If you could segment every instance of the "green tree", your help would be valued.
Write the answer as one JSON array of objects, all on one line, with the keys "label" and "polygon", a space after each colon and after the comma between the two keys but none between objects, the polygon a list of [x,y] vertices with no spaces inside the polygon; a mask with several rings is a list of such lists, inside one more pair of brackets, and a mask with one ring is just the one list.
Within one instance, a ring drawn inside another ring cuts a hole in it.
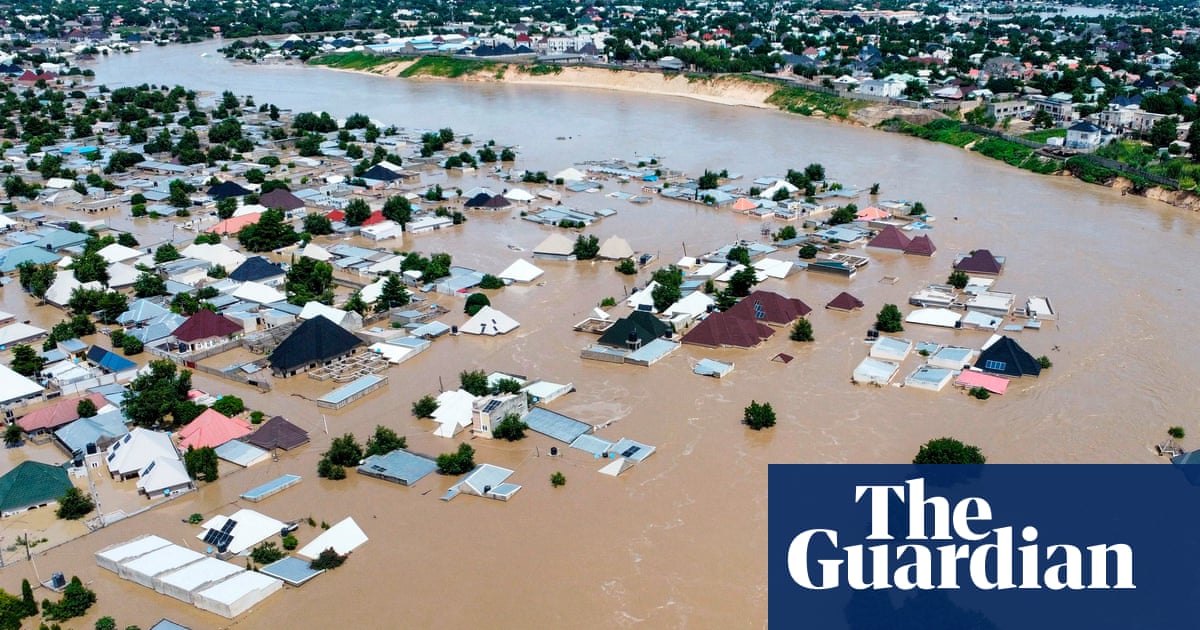
[{"label": "green tree", "polygon": [[494,395],[509,394],[518,394],[522,392],[522,385],[520,381],[512,378],[505,377],[497,379],[490,389],[490,393]]},{"label": "green tree", "polygon": [[351,433],[347,433],[339,438],[334,438],[329,449],[324,455],[332,463],[336,465],[353,467],[358,465],[359,461],[363,459],[363,451],[362,447]]},{"label": "green tree", "polygon": [[190,478],[194,480],[203,479],[208,482],[217,481],[219,472],[218,457],[214,448],[208,446],[196,448],[190,446],[184,454],[185,468]]},{"label": "green tree", "polygon": [[173,179],[169,184],[169,192],[168,203],[174,207],[184,209],[192,205],[189,195],[196,191],[195,187],[178,179]]},{"label": "green tree", "polygon": [[232,417],[242,413],[246,408],[243,400],[237,396],[231,395],[224,395],[212,404],[212,408],[226,416]]},{"label": "green tree", "polygon": [[504,287],[504,282],[499,278],[490,274],[485,274],[481,280],[479,286],[481,289],[492,290],[500,289]]},{"label": "green tree", "polygon": [[58,518],[66,520],[77,520],[81,518],[94,510],[95,504],[90,496],[82,492],[79,488],[72,486],[66,490],[64,494],[57,499],[59,505],[56,510],[56,514]]},{"label": "green tree", "polygon": [[773,235],[773,240],[778,241],[784,241],[794,239],[798,237],[796,227],[789,225],[783,227]]},{"label": "green tree", "polygon": [[330,570],[340,567],[346,561],[347,557],[343,555],[339,555],[334,549],[330,548],[321,552],[310,564],[310,568],[321,571]]},{"label": "green tree", "polygon": [[903,94],[909,99],[914,100],[918,100],[929,97],[930,93],[927,85],[921,81],[915,80],[909,80],[906,84]]},{"label": "green tree", "polygon": [[498,439],[504,439],[511,442],[525,438],[525,430],[528,429],[528,425],[522,421],[518,415],[514,414],[508,414],[497,424],[493,426],[492,431],[493,436]]},{"label": "green tree", "polygon": [[393,451],[406,448],[407,444],[406,438],[397,434],[393,429],[377,424],[374,434],[367,439],[365,454],[366,456],[379,455],[384,455]]},{"label": "green tree", "polygon": [[471,446],[461,442],[456,452],[440,454],[436,460],[439,473],[446,475],[460,475],[469,472],[475,468],[474,455],[475,451]]},{"label": "green tree", "polygon": [[698,181],[698,186],[700,190],[716,189],[719,185],[719,174],[706,169]]},{"label": "green tree", "polygon": [[38,614],[38,605],[34,597],[32,587],[27,578],[23,579],[21,588],[22,594],[21,600],[24,607],[24,616],[33,616]]},{"label": "green tree", "polygon": [[255,547],[251,553],[251,558],[255,564],[262,565],[267,565],[282,559],[286,555],[284,551],[278,548],[274,541],[266,541]]},{"label": "green tree", "polygon": [[814,341],[813,331],[811,323],[808,319],[802,317],[796,321],[792,328],[789,336],[792,341],[803,342],[810,342]]},{"label": "green tree", "polygon": [[1168,429],[1168,435],[1172,438],[1178,440],[1182,440],[1185,436],[1185,432],[1183,427],[1179,426],[1173,426]]},{"label": "green tree", "polygon": [[161,264],[182,258],[182,256],[172,243],[166,243],[156,248],[154,255],[154,262],[157,264]]},{"label": "green tree", "polygon": [[75,259],[70,266],[74,273],[75,278],[81,283],[96,282],[106,285],[109,281],[108,262],[96,251],[86,251],[83,255]]},{"label": "green tree", "polygon": [[238,200],[234,197],[225,197],[217,202],[216,206],[219,218],[222,220],[232,218],[238,207]]},{"label": "green tree", "polygon": [[599,251],[599,243],[597,237],[593,235],[586,235],[579,234],[577,238],[572,250],[572,252],[578,260],[589,260],[595,258]]},{"label": "green tree", "polygon": [[1047,129],[1055,126],[1055,122],[1053,116],[1047,111],[1043,109],[1038,109],[1035,113],[1031,121],[1031,124],[1034,129]]},{"label": "green tree", "polygon": [[1154,122],[1148,136],[1148,141],[1156,148],[1165,148],[1177,140],[1177,122],[1175,118],[1171,116],[1167,116],[1159,119]]},{"label": "green tree", "polygon": [[726,260],[741,264],[748,267],[752,265],[749,249],[745,246],[737,245],[738,246],[731,247],[726,256]]},{"label": "green tree", "polygon": [[23,441],[24,438],[23,431],[18,423],[14,422],[5,426],[4,437],[4,441],[6,446],[11,448],[20,445]]},{"label": "green tree", "polygon": [[90,398],[82,398],[77,402],[76,411],[77,415],[82,418],[87,418],[94,417],[98,412],[96,405]]},{"label": "green tree", "polygon": [[352,311],[360,315],[364,315],[367,313],[368,307],[362,296],[360,291],[354,291],[342,308],[347,311]]},{"label": "green tree", "polygon": [[491,390],[486,373],[481,370],[460,371],[460,388],[469,393],[475,396],[485,396],[489,394]]},{"label": "green tree", "polygon": [[839,225],[849,223],[856,219],[857,209],[853,203],[848,205],[838,208],[832,212],[828,221],[829,225]]},{"label": "green tree", "polygon": [[799,249],[798,256],[802,259],[811,259],[815,258],[819,250],[816,246],[810,243],[807,243]]},{"label": "green tree", "polygon": [[776,422],[776,415],[770,403],[758,403],[752,400],[749,406],[744,409],[744,423],[754,430],[759,430],[774,426]]},{"label": "green tree", "polygon": [[557,488],[562,486],[566,484],[566,478],[564,474],[559,471],[552,474],[550,478],[550,481],[553,487]]},{"label": "green tree", "polygon": [[968,275],[964,272],[960,270],[954,270],[949,276],[946,283],[960,290],[964,289],[967,285],[969,281]]},{"label": "green tree", "polygon": [[10,363],[10,368],[14,371],[24,376],[32,376],[38,373],[45,365],[46,359],[38,354],[30,345],[20,344],[13,347],[13,357]]},{"label": "green tree", "polygon": [[411,204],[407,198],[401,195],[397,195],[388,198],[384,204],[382,211],[383,216],[387,219],[395,222],[403,226],[410,222],[412,217],[412,208]]},{"label": "green tree", "polygon": [[743,297],[748,296],[754,286],[758,282],[756,270],[752,267],[746,267],[733,274],[730,279],[728,287],[731,294],[735,297]]},{"label": "green tree", "polygon": [[244,226],[238,233],[237,237],[242,246],[251,252],[261,252],[273,250],[290,245],[299,240],[299,236],[291,225],[285,222],[283,211],[276,209],[269,209],[261,214],[259,219],[256,223]]},{"label": "green tree", "polygon": [[19,281],[23,289],[39,300],[43,300],[48,289],[54,282],[56,278],[56,267],[52,264],[45,264],[39,265],[32,262],[26,261],[17,265],[19,276]]},{"label": "green tree", "polygon": [[913,460],[913,464],[982,464],[986,462],[986,458],[978,447],[965,444],[958,440],[947,437],[933,439],[921,446],[918,453]]},{"label": "green tree", "polygon": [[617,272],[626,275],[637,275],[637,266],[631,258],[624,258],[618,262],[615,268]]},{"label": "green tree", "polygon": [[332,222],[327,216],[314,213],[306,215],[303,221],[303,227],[304,231],[315,236],[333,234]]},{"label": "green tree", "polygon": [[400,275],[394,274],[388,276],[383,285],[376,303],[376,310],[385,310],[396,307],[401,307],[406,305],[410,302],[411,297],[402,284]]},{"label": "green tree", "polygon": [[895,304],[885,304],[881,309],[877,315],[875,326],[880,332],[893,333],[903,331],[903,318],[898,308]]},{"label": "green tree", "polygon": [[[179,403],[187,400],[187,395],[191,389],[191,372],[186,369],[177,373],[176,364],[168,360],[156,360],[149,363],[149,372],[140,375],[131,382],[121,404],[126,417],[136,426],[149,427],[167,423],[166,418],[171,415]],[[135,339],[126,339],[124,346],[126,354],[129,354],[130,343]]]},{"label": "green tree", "polygon": [[1193,161],[1200,162],[1200,125],[1196,124],[1192,124],[1189,128],[1186,139],[1189,145],[1188,152]]},{"label": "green tree", "polygon": [[333,299],[332,284],[333,284],[332,267],[329,263],[302,256],[298,261],[291,266],[286,274],[285,289],[290,303],[301,306],[311,301],[318,301],[325,304],[331,304]]},{"label": "green tree", "polygon": [[116,322],[118,317],[128,309],[128,299],[124,294],[113,291],[107,291],[102,294],[99,301],[98,308],[100,321],[107,324],[111,324]]},{"label": "green tree", "polygon": [[141,353],[144,349],[144,345],[142,341],[132,336],[126,336],[123,342],[123,354],[126,356],[133,356]]},{"label": "green tree", "polygon": [[371,211],[366,202],[358,198],[354,198],[347,206],[344,211],[345,215],[344,220],[347,226],[354,227],[362,225],[371,215]]},{"label": "green tree", "polygon": [[473,316],[485,307],[490,305],[490,301],[486,294],[480,293],[473,293],[467,297],[464,310],[468,315]]},{"label": "green tree", "polygon": [[438,401],[431,395],[426,395],[413,403],[412,408],[412,414],[418,418],[431,418],[439,405]]},{"label": "green tree", "polygon": [[65,621],[69,619],[85,615],[87,611],[96,601],[96,594],[85,586],[77,576],[73,576],[70,582],[66,587],[62,598],[56,603],[44,600],[42,605],[44,618],[50,621]]}]

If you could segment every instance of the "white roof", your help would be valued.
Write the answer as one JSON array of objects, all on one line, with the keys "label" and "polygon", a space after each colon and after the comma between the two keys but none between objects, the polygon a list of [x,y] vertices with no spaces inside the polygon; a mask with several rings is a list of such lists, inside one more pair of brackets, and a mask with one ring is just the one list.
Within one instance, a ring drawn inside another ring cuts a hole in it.
[{"label": "white roof", "polygon": [[245,282],[232,293],[233,297],[246,301],[255,302],[261,304],[267,304],[282,301],[286,299],[286,295],[274,288],[258,282]]},{"label": "white roof", "polygon": [[873,358],[865,357],[854,370],[852,377],[856,382],[871,383],[885,385],[889,383],[899,369],[899,363]]},{"label": "white roof", "polygon": [[552,233],[538,245],[533,250],[534,253],[561,255],[565,256],[573,253],[574,247],[574,243],[565,236],[559,233]]},{"label": "white roof", "polygon": [[124,475],[142,471],[149,463],[160,457],[169,457],[178,458],[176,449],[167,433],[157,432],[137,427],[123,438],[106,448],[106,462],[110,473]]},{"label": "white roof", "polygon": [[873,358],[894,361],[903,361],[912,350],[913,344],[910,340],[881,336],[872,345],[868,355]]},{"label": "white roof", "polygon": [[725,263],[713,262],[706,263],[694,271],[690,274],[696,277],[710,277],[714,278],[724,272],[726,268]]},{"label": "white roof", "polygon": [[205,557],[202,553],[178,545],[172,544],[122,563],[118,572],[121,577],[151,587],[153,577],[197,561]]},{"label": "white roof", "polygon": [[432,414],[433,419],[441,425],[433,432],[440,437],[451,437],[462,428],[468,426],[472,423],[472,417],[473,403],[477,397],[461,389],[441,392],[437,397],[438,407]]},{"label": "white roof", "polygon": [[368,538],[351,516],[347,517],[323,533],[299,550],[297,554],[303,557],[314,559],[324,550],[332,548],[341,556],[351,552],[366,542]]},{"label": "white roof", "polygon": [[[746,268],[745,265],[737,264],[727,270],[723,273],[716,277],[716,281],[723,282],[729,282],[734,275]],[[755,275],[758,282],[761,282],[767,279],[767,275],[765,271],[755,268]]]},{"label": "white roof", "polygon": [[379,342],[369,346],[369,351],[383,357],[390,363],[397,364],[402,362],[419,351],[417,349],[388,343]]},{"label": "white roof", "polygon": [[683,256],[677,261],[676,266],[682,269],[692,269],[698,265],[698,261],[695,257],[687,256]]},{"label": "white roof", "polygon": [[402,264],[405,258],[404,256],[393,255],[374,263],[367,267],[366,270],[369,273],[379,274],[388,273],[400,273]]},{"label": "white roof", "polygon": [[312,242],[309,242],[300,253],[301,257],[306,257],[321,261],[327,261],[333,257],[326,249]]},{"label": "white roof", "polygon": [[780,260],[769,258],[763,258],[753,264],[757,271],[764,273],[771,278],[782,279],[787,277],[794,270],[795,266],[791,261]]},{"label": "white roof", "polygon": [[306,303],[297,317],[302,320],[312,319],[319,316],[323,316],[333,322],[342,326],[350,312],[315,301],[311,301]]},{"label": "white roof", "polygon": [[780,179],[759,194],[759,197],[763,199],[772,199],[778,190],[783,189],[787,190],[789,194],[797,192],[798,188],[785,180]]},{"label": "white roof", "polygon": [[103,290],[103,286],[98,282],[81,283],[76,279],[72,270],[56,271],[55,280],[45,294],[45,301],[58,306],[66,305],[69,301],[72,293],[76,288],[83,288],[95,290]]},{"label": "white roof", "polygon": [[285,525],[283,522],[249,509],[242,509],[230,516],[217,515],[201,525],[202,531],[195,537],[202,540],[209,530],[221,530],[230,519],[236,523],[230,532],[232,537],[228,550],[234,554],[238,554],[256,545],[272,536],[277,536]]},{"label": "white roof", "polygon": [[510,279],[516,282],[530,282],[543,275],[544,271],[531,263],[523,259],[518,259],[497,275],[501,279]]},{"label": "white roof", "polygon": [[645,310],[640,307],[649,307],[650,312],[656,312],[653,308],[653,304],[652,291],[658,286],[656,281],[651,281],[645,288],[630,295],[626,300],[627,305],[636,310]]},{"label": "white roof", "polygon": [[368,304],[373,303],[378,300],[381,294],[383,286],[386,282],[387,278],[382,276],[379,280],[362,288],[360,292],[360,297]]},{"label": "white roof", "polygon": [[148,495],[153,495],[163,490],[188,484],[191,481],[184,464],[178,457],[170,456],[159,456],[152,461],[140,472],[137,487]]},{"label": "white roof", "polygon": [[508,333],[520,326],[519,322],[500,311],[489,306],[485,306],[479,312],[460,327],[462,333],[493,336]]},{"label": "white roof", "polygon": [[556,180],[561,179],[566,182],[573,181],[579,181],[585,179],[586,175],[581,171],[572,167],[564,169],[554,174],[554,175],[551,179]]},{"label": "white roof", "polygon": [[194,602],[197,607],[229,618],[233,618],[249,609],[269,596],[282,589],[283,581],[255,571],[244,571],[194,594]]},{"label": "white roof", "polygon": [[117,243],[113,243],[101,249],[97,253],[109,263],[122,262],[140,257],[143,253],[139,250],[135,249]]},{"label": "white roof", "polygon": [[665,315],[669,316],[682,314],[694,317],[707,311],[709,306],[715,304],[715,300],[701,291],[696,291],[691,293],[666,309]]},{"label": "white roof", "polygon": [[8,217],[9,216],[0,215],[0,228],[9,227],[15,225],[16,221]]},{"label": "white roof", "polygon": [[180,252],[183,256],[208,262],[213,265],[219,265],[228,270],[233,270],[242,265],[246,259],[245,255],[222,244],[191,244]]},{"label": "white roof", "polygon": [[95,554],[98,564],[115,571],[116,564],[131,558],[135,558],[172,544],[167,540],[155,535],[147,535],[136,539],[108,547]]},{"label": "white roof", "polygon": [[957,322],[961,319],[961,315],[948,309],[940,308],[923,308],[915,310],[906,317],[905,322],[910,323],[944,327],[953,328]]},{"label": "white roof", "polygon": [[373,238],[377,240],[400,237],[402,234],[402,229],[400,225],[390,220],[386,220],[370,225],[361,227],[360,230],[362,234]]},{"label": "white roof", "polygon": [[14,343],[29,339],[46,333],[46,330],[26,323],[18,322],[4,327],[0,329],[0,346],[6,347]]},{"label": "white roof", "polygon": [[212,557],[207,557],[199,561],[164,574],[154,579],[155,591],[176,597],[175,593],[186,594],[189,598],[183,601],[190,601],[190,596],[192,592],[210,584],[215,583],[241,572],[247,571],[244,567]]},{"label": "white roof", "polygon": [[519,188],[514,188],[503,194],[503,196],[511,201],[521,202],[525,202],[533,200],[534,196],[526,190]]},{"label": "white roof", "polygon": [[142,273],[134,267],[126,263],[120,262],[116,262],[109,265],[108,269],[109,279],[108,283],[110,287],[122,287],[132,285]]},{"label": "white roof", "polygon": [[601,245],[598,252],[598,258],[616,259],[629,258],[633,256],[634,252],[626,240],[620,237],[614,235],[605,240]]},{"label": "white roof", "polygon": [[253,214],[260,214],[266,211],[266,207],[259,204],[248,204],[236,208],[232,216],[233,217],[238,217]]}]

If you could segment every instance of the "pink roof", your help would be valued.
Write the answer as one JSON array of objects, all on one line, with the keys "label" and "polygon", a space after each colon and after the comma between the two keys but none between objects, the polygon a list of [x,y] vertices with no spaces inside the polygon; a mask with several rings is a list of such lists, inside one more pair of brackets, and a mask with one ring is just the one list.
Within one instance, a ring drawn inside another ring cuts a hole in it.
[{"label": "pink roof", "polygon": [[982,387],[990,392],[1001,395],[1005,393],[1009,380],[1004,378],[970,370],[965,370],[960,373],[954,384],[969,387]]},{"label": "pink roof", "polygon": [[877,207],[871,206],[860,210],[856,214],[856,219],[862,221],[872,221],[885,219],[891,216],[889,213]]},{"label": "pink roof", "polygon": [[54,403],[31,412],[20,418],[16,422],[25,432],[30,433],[41,430],[56,429],[80,418],[76,409],[79,402],[85,398],[91,400],[98,410],[109,403],[101,394],[93,393],[86,396],[62,399]]},{"label": "pink roof", "polygon": [[243,420],[230,418],[209,407],[194,420],[179,431],[180,441],[180,446],[184,451],[189,447],[199,448],[207,446],[216,447],[235,439],[251,434],[251,425]]},{"label": "pink roof", "polygon": [[222,234],[237,234],[244,226],[255,224],[261,219],[261,213],[252,213],[245,215],[234,217],[221,221],[217,224],[205,230],[204,232]]}]

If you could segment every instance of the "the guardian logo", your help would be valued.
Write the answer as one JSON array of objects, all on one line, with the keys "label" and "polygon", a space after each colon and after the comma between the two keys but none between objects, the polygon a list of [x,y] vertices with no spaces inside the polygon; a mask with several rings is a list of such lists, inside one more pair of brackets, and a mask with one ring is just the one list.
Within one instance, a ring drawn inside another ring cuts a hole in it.
[{"label": "the guardian logo", "polygon": [[[993,516],[988,500],[974,496],[952,503],[944,496],[926,496],[924,478],[907,479],[902,485],[855,485],[853,503],[870,506],[870,532],[867,541],[888,541],[877,544],[840,546],[838,529],[807,529],[792,538],[787,550],[787,570],[793,582],[804,589],[825,590],[848,586],[854,590],[883,589],[918,590],[974,588],[984,590],[1028,589],[1073,590],[1133,589],[1133,550],[1127,543],[1095,544],[1082,548],[1067,544],[1040,544],[1035,525],[990,527]],[[893,494],[907,510],[907,533],[897,542],[890,513]]]}]

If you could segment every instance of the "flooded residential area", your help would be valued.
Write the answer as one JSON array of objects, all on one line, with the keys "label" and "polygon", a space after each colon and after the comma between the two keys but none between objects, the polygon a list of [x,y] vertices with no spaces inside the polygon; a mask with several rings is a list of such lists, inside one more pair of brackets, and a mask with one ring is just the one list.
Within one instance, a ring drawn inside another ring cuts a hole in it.
[{"label": "flooded residential area", "polygon": [[[661,96],[545,86],[413,81],[290,65],[254,66],[222,60],[210,43],[152,48],[95,62],[95,85],[181,85],[215,103],[224,90],[295,113],[326,112],[339,121],[357,113],[406,132],[405,178],[354,194],[377,211],[389,196],[415,192],[414,207],[446,206],[467,220],[376,241],[360,233],[336,233],[262,254],[293,269],[314,244],[334,262],[336,306],[384,277],[367,269],[393,252],[449,253],[455,266],[496,276],[523,260],[545,273],[484,292],[496,314],[473,335],[463,291],[413,281],[407,289],[418,300],[357,329],[363,348],[395,339],[396,311],[427,313],[405,323],[440,322],[454,331],[354,355],[397,353],[396,364],[366,359],[320,379],[266,364],[281,341],[253,326],[263,345],[209,341],[229,349],[178,365],[193,369],[191,387],[213,397],[232,394],[269,419],[279,415],[308,434],[307,444],[272,449],[246,468],[221,460],[219,480],[167,497],[137,492],[137,479],[113,480],[101,463],[69,481],[100,499],[99,512],[124,518],[61,522],[43,508],[0,521],[1,587],[13,594],[58,572],[78,576],[99,598],[86,623],[103,614],[146,627],[163,617],[192,628],[328,626],[350,618],[359,626],[763,627],[767,616],[767,471],[776,463],[906,463],[930,439],[949,435],[982,448],[989,463],[1165,463],[1157,449],[1172,424],[1197,434],[1198,370],[1191,354],[1199,217],[1190,211],[1064,177],[1033,176],[956,147],[786,113]],[[290,527],[301,548],[350,517],[365,536],[340,567],[264,598],[243,614],[220,615],[99,565],[96,553],[148,535],[207,556],[214,551],[198,522],[251,509]],[[755,260],[786,261],[753,288],[802,301],[814,341],[791,341],[790,321],[727,325],[708,342],[690,333],[724,313],[704,307],[677,320],[675,344],[644,360],[583,357],[610,322],[630,316],[655,271],[679,263],[685,284],[730,283],[700,271],[732,246],[748,246]],[[476,425],[449,429],[412,413],[414,401],[458,389],[461,372],[475,370],[561,386],[544,405],[555,428],[583,425],[600,450],[587,450],[533,429],[520,441],[483,438]],[[350,471],[342,481],[317,476],[322,456],[347,432],[364,443],[380,424],[405,437],[407,452],[433,460],[467,442],[476,461],[513,473],[474,490],[467,477],[432,473],[400,485]],[[135,234],[142,252],[171,241],[182,253],[214,221],[215,199],[183,218],[132,218],[127,203],[93,213],[22,200],[16,210]],[[982,349],[1012,342],[1053,367],[1004,381],[1003,393],[979,401],[958,384],[960,369],[915,373],[942,348]],[[843,188],[827,205],[879,210],[822,239],[821,209],[761,213],[750,188],[767,188],[814,163]],[[443,128],[473,141],[466,149],[513,147],[516,161],[458,171],[410,160],[423,133]],[[45,331],[69,316],[66,310],[31,298],[12,274],[0,294],[0,310]],[[553,234],[627,243],[635,274],[617,273],[618,259],[578,260],[553,246]],[[355,159],[325,156],[267,176],[292,180],[292,192],[353,169]],[[70,459],[56,443],[33,439],[4,452],[4,473],[27,460],[57,465]],[[906,322],[894,347],[875,346],[876,313],[887,303],[901,311],[939,310]],[[728,204],[671,198],[682,181],[721,171]],[[521,188],[535,198],[473,209],[464,197],[425,200],[435,185],[445,192],[486,189],[485,200]],[[770,402],[778,417],[774,427],[756,432],[742,422],[750,401]],[[984,249],[1003,265],[961,267],[973,283],[961,294],[943,286],[962,259],[977,262]],[[853,380],[868,356],[899,365],[878,385]],[[822,250],[815,260],[771,236],[788,225]],[[287,474],[302,480],[254,502],[242,496]],[[546,184],[502,180],[492,168],[549,173]],[[570,229],[529,220],[539,213],[587,219],[588,227]],[[720,341],[737,326],[760,331],[748,348]],[[112,348],[108,334],[84,335],[84,347]],[[234,170],[192,173],[248,185]],[[324,352],[329,331],[295,352]],[[926,210],[915,230],[907,212],[918,200]],[[555,184],[554,174],[576,168],[584,177]],[[140,367],[162,355],[148,352],[128,357]],[[842,271],[820,273],[813,261],[834,261]],[[888,226],[900,235],[888,244],[873,241]],[[721,367],[720,379],[695,373],[700,365]],[[247,297],[261,320],[268,298]],[[904,250],[919,235],[935,246]],[[15,409],[17,418],[53,403]],[[598,331],[575,329],[592,318]],[[235,235],[220,242],[241,251]]]}]

